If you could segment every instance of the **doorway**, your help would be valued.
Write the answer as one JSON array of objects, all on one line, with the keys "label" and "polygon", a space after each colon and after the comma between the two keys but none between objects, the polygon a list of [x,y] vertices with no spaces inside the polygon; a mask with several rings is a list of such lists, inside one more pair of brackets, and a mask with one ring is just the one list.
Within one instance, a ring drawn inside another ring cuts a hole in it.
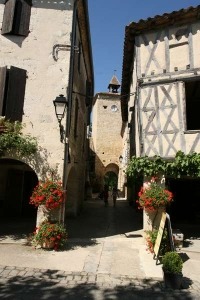
[{"label": "doorway", "polygon": [[169,209],[170,216],[173,222],[178,222],[191,224],[195,224],[199,222],[200,212],[200,180],[198,179],[171,179],[167,178],[166,182],[167,186],[174,196],[174,200]]},{"label": "doorway", "polygon": [[34,188],[38,184],[38,179],[36,173],[26,164],[20,161],[12,159],[0,159],[0,220],[1,224],[0,233],[9,234],[13,234],[17,232],[26,232],[29,230],[33,231],[36,221],[37,210],[34,206],[29,204],[31,194]]}]

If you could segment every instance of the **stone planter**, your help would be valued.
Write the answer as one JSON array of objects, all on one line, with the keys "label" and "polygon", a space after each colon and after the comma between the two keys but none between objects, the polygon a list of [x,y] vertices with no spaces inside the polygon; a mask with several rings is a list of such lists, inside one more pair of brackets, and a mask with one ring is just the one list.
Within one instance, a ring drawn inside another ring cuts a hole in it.
[{"label": "stone planter", "polygon": [[159,228],[160,222],[162,217],[162,213],[166,211],[166,209],[165,207],[161,207],[154,211],[152,211],[144,209],[143,212],[143,227],[144,231],[152,231],[153,228]]}]

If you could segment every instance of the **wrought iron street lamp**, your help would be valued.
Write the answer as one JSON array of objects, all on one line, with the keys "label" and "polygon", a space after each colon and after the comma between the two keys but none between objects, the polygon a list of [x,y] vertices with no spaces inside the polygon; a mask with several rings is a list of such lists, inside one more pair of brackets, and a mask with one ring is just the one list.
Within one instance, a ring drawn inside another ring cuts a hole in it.
[{"label": "wrought iron street lamp", "polygon": [[65,133],[63,125],[62,126],[61,122],[65,114],[66,109],[67,105],[67,99],[61,94],[54,100],[53,101],[55,109],[56,116],[59,124],[60,134],[60,141],[63,142],[64,138],[64,133]]}]

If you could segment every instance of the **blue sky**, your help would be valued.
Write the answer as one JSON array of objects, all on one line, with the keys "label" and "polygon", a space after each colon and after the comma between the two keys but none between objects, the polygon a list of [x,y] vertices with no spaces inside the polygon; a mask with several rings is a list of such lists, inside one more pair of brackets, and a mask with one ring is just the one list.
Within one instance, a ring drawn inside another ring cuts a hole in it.
[{"label": "blue sky", "polygon": [[95,93],[100,92],[106,92],[108,91],[107,87],[114,73],[114,69],[117,77],[121,82],[121,80],[123,53],[123,47],[125,26],[134,21],[136,22],[140,19],[144,19],[165,13],[165,12],[169,13],[175,10],[179,10],[186,7],[200,5],[200,0],[122,0],[88,0],[90,24],[93,58],[95,82]]}]

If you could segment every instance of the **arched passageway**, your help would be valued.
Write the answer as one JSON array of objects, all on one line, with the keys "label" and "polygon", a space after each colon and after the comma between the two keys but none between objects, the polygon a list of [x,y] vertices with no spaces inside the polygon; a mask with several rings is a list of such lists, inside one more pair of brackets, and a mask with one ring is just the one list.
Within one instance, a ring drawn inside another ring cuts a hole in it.
[{"label": "arched passageway", "polygon": [[108,185],[111,189],[113,186],[117,186],[118,181],[118,177],[114,172],[110,171],[111,172],[107,172],[104,177],[104,181],[106,185]]},{"label": "arched passageway", "polygon": [[[34,188],[38,184],[38,179],[36,173],[26,164],[20,161],[12,159],[0,159],[0,209],[1,231],[7,231],[9,225],[9,233],[14,233],[20,227],[21,231],[25,230],[26,232],[28,226],[25,220],[28,222],[31,221],[32,227],[36,222],[36,218],[37,210],[34,206],[29,204],[30,197]],[[34,228],[30,229],[33,230]]]},{"label": "arched passageway", "polygon": [[118,180],[119,168],[116,164],[110,163],[112,164],[108,164],[105,169],[104,178],[104,184],[108,185],[111,188],[118,185]]}]

